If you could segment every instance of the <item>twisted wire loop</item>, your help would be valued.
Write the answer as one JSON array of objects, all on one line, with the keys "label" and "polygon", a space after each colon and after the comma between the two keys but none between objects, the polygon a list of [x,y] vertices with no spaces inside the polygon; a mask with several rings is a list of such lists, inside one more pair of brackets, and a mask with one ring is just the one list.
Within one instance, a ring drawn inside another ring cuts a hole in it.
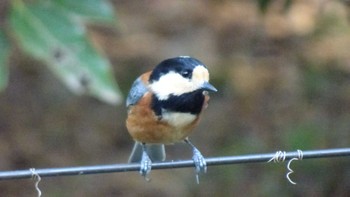
[{"label": "twisted wire loop", "polygon": [[294,171],[291,168],[290,166],[293,161],[296,160],[302,160],[303,158],[303,153],[302,151],[298,149],[297,151],[298,153],[298,157],[297,157],[290,159],[287,165],[288,173],[287,172],[286,177],[290,183],[295,185],[297,183],[293,181],[292,181],[290,177],[290,173],[291,175]]},{"label": "twisted wire loop", "polygon": [[[298,156],[291,159],[289,161],[287,164],[287,168],[288,172],[286,173],[286,177],[287,179],[290,183],[295,185],[297,183],[293,181],[292,181],[290,177],[290,173],[291,174],[295,171],[293,171],[290,166],[293,161],[296,160],[302,160],[303,158],[303,153],[302,151],[298,149],[297,152],[298,152]],[[273,157],[269,160],[268,159],[268,163],[274,161],[272,162],[277,163],[284,162],[286,159],[286,151],[277,151]]]},{"label": "twisted wire loop", "polygon": [[277,151],[273,157],[268,161],[268,163],[272,161],[275,163],[277,163],[284,162],[286,158],[286,151]]},{"label": "twisted wire loop", "polygon": [[31,168],[28,170],[30,170],[32,174],[32,178],[35,182],[35,184],[34,185],[37,192],[37,197],[41,197],[42,193],[39,187],[39,182],[41,181],[41,177],[39,175],[36,171],[35,168]]}]

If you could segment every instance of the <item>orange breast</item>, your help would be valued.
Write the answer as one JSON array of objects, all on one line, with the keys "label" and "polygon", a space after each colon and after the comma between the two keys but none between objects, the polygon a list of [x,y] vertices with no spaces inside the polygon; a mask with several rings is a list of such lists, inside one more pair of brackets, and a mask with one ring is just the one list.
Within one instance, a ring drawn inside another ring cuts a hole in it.
[{"label": "orange breast", "polygon": [[[184,140],[188,136],[199,121],[199,115],[190,123],[181,127],[177,127],[166,122],[158,118],[152,110],[151,110],[150,106],[152,98],[152,93],[146,93],[142,99],[141,98],[139,102],[136,106],[131,106],[128,113],[128,117],[126,121],[126,125],[129,132],[133,139],[139,142],[150,143],[156,143],[169,144],[180,141]],[[206,98],[204,104],[206,107],[208,98]]]}]

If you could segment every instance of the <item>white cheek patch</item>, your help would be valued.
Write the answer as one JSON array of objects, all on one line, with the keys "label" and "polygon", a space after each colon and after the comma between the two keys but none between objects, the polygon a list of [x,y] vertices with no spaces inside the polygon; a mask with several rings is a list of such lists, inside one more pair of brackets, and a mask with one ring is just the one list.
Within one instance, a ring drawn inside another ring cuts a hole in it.
[{"label": "white cheek patch", "polygon": [[157,96],[159,100],[166,100],[171,94],[174,95],[180,95],[184,93],[193,91],[199,88],[199,86],[197,86],[189,79],[183,77],[179,74],[174,72],[171,72],[167,74],[162,76],[159,80],[150,84],[150,88]]},{"label": "white cheek patch", "polygon": [[152,91],[156,94],[159,100],[166,100],[171,95],[179,95],[197,90],[202,86],[204,82],[208,82],[209,78],[209,74],[207,69],[205,67],[201,66],[196,66],[198,67],[195,67],[192,73],[192,77],[191,79],[185,78],[178,73],[174,72],[170,72],[160,77],[158,81],[154,82],[149,86]]}]

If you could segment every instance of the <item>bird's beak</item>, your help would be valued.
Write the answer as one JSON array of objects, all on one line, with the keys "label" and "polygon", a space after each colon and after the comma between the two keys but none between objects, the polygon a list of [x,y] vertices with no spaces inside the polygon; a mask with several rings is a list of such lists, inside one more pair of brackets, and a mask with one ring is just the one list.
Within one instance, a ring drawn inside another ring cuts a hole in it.
[{"label": "bird's beak", "polygon": [[204,82],[202,86],[202,88],[203,90],[217,92],[217,89],[212,85],[208,82]]}]

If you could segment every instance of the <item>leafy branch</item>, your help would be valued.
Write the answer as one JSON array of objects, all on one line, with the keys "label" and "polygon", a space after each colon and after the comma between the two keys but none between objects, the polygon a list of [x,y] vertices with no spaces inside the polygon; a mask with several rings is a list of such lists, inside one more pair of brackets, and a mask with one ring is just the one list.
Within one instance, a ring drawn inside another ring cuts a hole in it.
[{"label": "leafy branch", "polygon": [[94,0],[61,0],[33,1],[29,3],[25,3],[21,0],[12,0],[7,18],[7,24],[0,31],[0,90],[4,89],[8,82],[8,66],[7,64],[13,42],[7,36],[12,35],[17,43],[21,50],[33,57],[45,63],[52,72],[73,92],[79,94],[89,94],[109,104],[118,104],[121,100],[121,95],[117,84],[114,78],[110,62],[100,53],[93,46],[88,37],[86,27],[86,23],[100,23],[108,25],[113,25],[116,20],[112,5],[108,1]]}]

